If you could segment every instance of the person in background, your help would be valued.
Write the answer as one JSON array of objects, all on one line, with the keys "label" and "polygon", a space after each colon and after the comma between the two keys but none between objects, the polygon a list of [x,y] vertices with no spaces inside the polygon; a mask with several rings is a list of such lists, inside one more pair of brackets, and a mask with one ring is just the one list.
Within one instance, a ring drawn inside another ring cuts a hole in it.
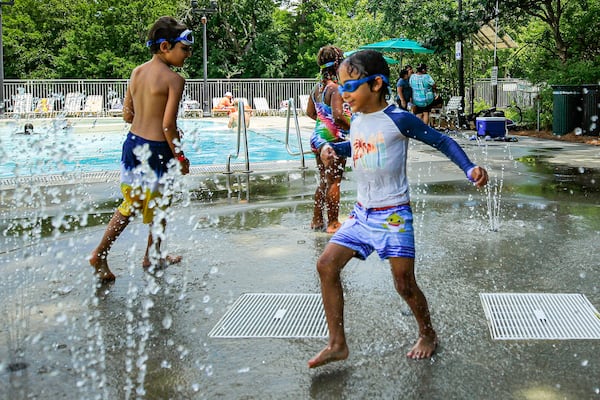
[{"label": "person in background", "polygon": [[375,250],[381,259],[389,260],[396,290],[410,307],[418,326],[417,341],[407,354],[410,359],[422,359],[431,357],[437,347],[438,339],[432,324],[427,300],[417,284],[414,272],[415,249],[412,213],[407,175],[407,156],[409,139],[419,140],[439,150],[457,165],[477,187],[485,185],[488,179],[486,170],[472,163],[460,146],[451,138],[426,125],[414,115],[387,103],[390,68],[380,52],[369,50],[354,53],[342,62],[338,71],[340,83],[339,90],[344,101],[351,106],[353,112],[349,141],[324,143],[320,149],[325,166],[340,156],[350,157],[357,189],[357,201],[349,218],[331,238],[317,262],[317,269],[320,279],[323,304],[329,332],[328,345],[307,362],[310,368],[346,359],[349,354],[344,325],[344,294],[341,278],[341,271],[353,257],[364,260]]},{"label": "person in background", "polygon": [[[337,69],[344,58],[343,51],[335,46],[327,45],[320,49],[317,56],[317,63],[320,69],[320,80],[315,86],[309,98],[307,109],[307,115],[317,121],[311,137],[311,148],[315,154],[317,166],[319,171],[319,182],[314,195],[314,210],[311,225],[312,229],[321,230],[325,229],[327,233],[334,233],[342,225],[339,221],[340,186],[346,162],[345,158],[339,157],[326,168],[319,154],[320,150],[324,143],[344,141],[347,132],[350,126],[349,117],[349,110],[345,107],[338,90]],[[325,226],[323,213],[327,212],[327,225]]]},{"label": "person in background", "polygon": [[[166,225],[166,208],[170,203],[173,178],[189,172],[189,162],[181,148],[181,134],[177,126],[177,115],[185,84],[184,78],[170,68],[182,67],[186,59],[190,56],[194,39],[191,31],[171,17],[166,16],[158,19],[149,30],[147,45],[152,53],[151,60],[137,67],[132,71],[124,102],[123,119],[132,125],[123,145],[121,160],[121,189],[124,199],[113,215],[98,246],[92,252],[89,261],[101,283],[114,281],[115,277],[108,265],[108,257],[111,247],[130,222],[135,214],[142,214],[144,224],[150,224],[146,251],[141,266],[151,269],[162,268],[167,264],[180,262],[182,257],[162,254],[160,248]],[[155,222],[155,210],[160,216]]]},{"label": "person in background", "polygon": [[213,108],[213,110],[218,111],[224,111],[228,113],[229,114],[235,111],[236,109],[234,102],[232,93],[228,91],[228,92],[225,93],[223,97],[219,102],[216,107]]},{"label": "person in background", "polygon": [[410,85],[409,80],[411,73],[406,69],[402,69],[400,72],[400,77],[396,83],[397,95],[397,103],[400,108],[407,111],[412,111],[412,89]]},{"label": "person in background", "polygon": [[[239,114],[239,104],[240,100],[236,99],[234,102],[234,111],[229,114],[228,128],[235,128],[237,125]],[[249,104],[244,103],[244,110],[245,119],[244,117],[246,128],[249,128],[250,124],[250,118],[252,114],[252,110]]]},{"label": "person in background", "polygon": [[433,102],[436,95],[437,88],[434,80],[428,73],[427,65],[423,64],[419,64],[417,67],[416,73],[410,77],[409,82],[412,89],[412,94],[413,102],[415,105],[414,113],[427,125],[429,125],[429,115],[431,111]]}]

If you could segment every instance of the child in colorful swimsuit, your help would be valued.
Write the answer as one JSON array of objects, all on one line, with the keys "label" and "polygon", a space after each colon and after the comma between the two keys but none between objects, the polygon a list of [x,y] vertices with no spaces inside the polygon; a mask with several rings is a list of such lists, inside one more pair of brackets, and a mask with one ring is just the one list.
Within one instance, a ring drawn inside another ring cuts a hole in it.
[{"label": "child in colorful swimsuit", "polygon": [[320,148],[324,143],[344,141],[349,127],[349,110],[345,109],[341,97],[338,92],[337,77],[337,69],[344,57],[342,49],[332,46],[324,46],[319,50],[317,61],[321,71],[321,78],[311,94],[307,108],[307,115],[317,121],[311,137],[311,147],[316,157],[316,161],[319,172],[319,184],[315,192],[314,211],[311,228],[320,230],[324,228],[323,214],[326,207],[328,220],[326,229],[327,233],[333,233],[341,226],[339,219],[340,186],[346,161],[344,157],[339,157],[326,168],[319,155]]},{"label": "child in colorful swimsuit", "polygon": [[317,262],[317,269],[320,277],[323,303],[329,331],[329,341],[326,347],[308,362],[309,367],[314,368],[330,362],[346,359],[349,353],[344,330],[344,301],[340,274],[345,265],[354,257],[365,259],[375,250],[381,259],[389,259],[396,289],[410,307],[417,321],[419,333],[416,343],[407,354],[408,358],[419,359],[431,357],[437,347],[437,337],[432,325],[427,300],[417,284],[414,273],[414,261],[415,253],[412,210],[409,201],[409,188],[406,173],[408,142],[409,138],[417,139],[438,149],[458,165],[475,185],[482,186],[487,183],[487,171],[473,164],[458,144],[452,139],[429,127],[411,113],[400,109],[395,105],[388,105],[386,98],[389,82],[389,68],[381,53],[368,50],[355,53],[343,61],[338,71],[340,82],[340,91],[345,102],[352,108],[353,116],[350,132],[350,142],[323,144],[321,154],[326,164],[339,155],[351,157],[355,180],[357,184],[357,202],[349,218],[332,237]]},{"label": "child in colorful swimsuit", "polygon": [[109,268],[107,259],[111,246],[128,224],[135,213],[142,214],[144,223],[156,225],[150,227],[146,252],[142,263],[144,268],[161,267],[168,263],[176,263],[181,261],[181,257],[168,255],[164,256],[160,253],[160,245],[166,223],[164,212],[160,211],[160,224],[154,222],[154,210],[165,210],[170,201],[169,184],[177,175],[189,173],[189,162],[181,149],[181,137],[176,122],[179,105],[186,81],[171,69],[172,65],[180,68],[191,54],[191,46],[194,41],[191,31],[171,17],[160,17],[149,31],[147,45],[153,54],[152,59],[133,70],[124,100],[123,117],[126,122],[131,123],[130,131],[123,145],[121,163],[121,188],[124,199],[112,217],[98,246],[92,253],[89,260],[101,282],[115,281],[115,276]]}]

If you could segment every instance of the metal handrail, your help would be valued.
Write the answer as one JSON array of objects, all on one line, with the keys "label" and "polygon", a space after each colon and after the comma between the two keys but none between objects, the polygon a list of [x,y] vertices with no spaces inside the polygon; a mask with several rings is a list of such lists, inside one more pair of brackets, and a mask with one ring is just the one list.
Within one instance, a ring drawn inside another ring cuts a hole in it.
[{"label": "metal handrail", "polygon": [[240,152],[240,145],[242,134],[244,139],[245,157],[245,163],[246,169],[242,172],[247,173],[251,173],[250,167],[248,145],[247,129],[246,125],[245,116],[245,102],[239,99],[238,103],[237,144],[236,153],[235,155],[231,154],[228,155],[225,174],[232,174],[231,167],[231,158],[238,159]]},{"label": "metal handrail", "polygon": [[[301,156],[301,169],[306,169],[305,160],[304,154],[311,154],[312,150],[304,152],[301,137],[300,124],[299,126],[297,111],[294,102],[294,98],[289,98],[288,101],[285,137],[285,143],[286,149],[289,154],[293,156]],[[299,152],[294,152],[290,147],[289,139],[290,137],[290,120],[293,115],[295,124],[296,131],[296,135],[298,143]]]}]

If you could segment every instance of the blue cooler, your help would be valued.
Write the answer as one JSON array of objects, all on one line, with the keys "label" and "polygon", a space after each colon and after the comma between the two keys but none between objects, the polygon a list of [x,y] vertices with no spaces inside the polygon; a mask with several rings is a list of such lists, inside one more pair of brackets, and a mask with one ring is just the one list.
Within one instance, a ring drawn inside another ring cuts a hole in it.
[{"label": "blue cooler", "polygon": [[506,117],[476,117],[477,135],[479,136],[502,137],[506,135]]}]

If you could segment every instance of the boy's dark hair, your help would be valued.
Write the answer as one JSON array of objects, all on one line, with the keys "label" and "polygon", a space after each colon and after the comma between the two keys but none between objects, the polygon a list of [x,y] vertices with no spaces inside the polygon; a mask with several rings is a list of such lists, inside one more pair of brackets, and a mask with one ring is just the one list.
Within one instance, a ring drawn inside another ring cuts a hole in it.
[{"label": "boy's dark hair", "polygon": [[[162,16],[153,24],[148,33],[148,41],[153,43],[149,47],[152,54],[158,53],[160,48],[160,43],[155,43],[159,39],[164,39],[168,42],[179,37],[179,35],[187,29],[185,25],[180,23],[172,17],[168,16]],[[171,48],[175,45],[171,44]]]},{"label": "boy's dark hair", "polygon": [[407,75],[408,75],[408,70],[406,69],[402,69],[401,71],[400,69],[399,76],[402,78]]},{"label": "boy's dark hair", "polygon": [[344,58],[343,51],[339,48],[331,45],[327,45],[320,48],[317,57],[317,63],[321,69],[321,75],[323,80],[328,79],[333,80],[337,80],[337,70]]},{"label": "boy's dark hair", "polygon": [[[358,78],[379,74],[386,76],[389,82],[390,71],[389,66],[380,52],[373,50],[365,50],[354,53],[343,61],[341,65],[345,65],[350,74],[359,74]],[[389,84],[382,80],[382,88],[380,95],[382,98],[387,99],[389,95]],[[374,81],[370,81],[368,84],[372,90],[372,88]]]}]

